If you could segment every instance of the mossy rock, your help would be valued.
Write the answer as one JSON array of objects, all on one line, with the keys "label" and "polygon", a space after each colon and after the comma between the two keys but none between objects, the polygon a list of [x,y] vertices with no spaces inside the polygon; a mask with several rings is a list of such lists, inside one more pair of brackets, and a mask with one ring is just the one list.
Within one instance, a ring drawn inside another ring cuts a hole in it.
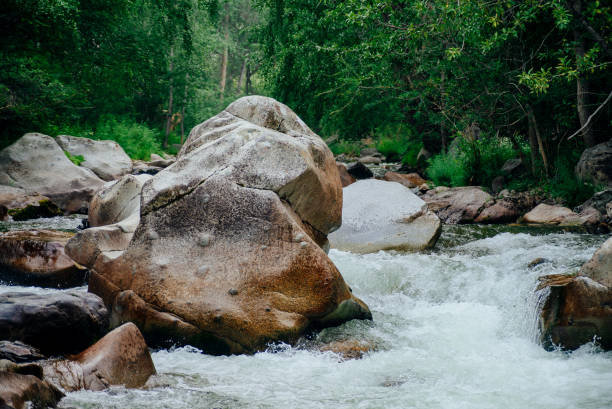
[{"label": "mossy rock", "polygon": [[44,218],[58,216],[62,215],[64,213],[54,203],[49,200],[42,200],[38,202],[38,205],[29,205],[23,208],[8,209],[8,214],[16,221],[21,221],[38,218]]}]

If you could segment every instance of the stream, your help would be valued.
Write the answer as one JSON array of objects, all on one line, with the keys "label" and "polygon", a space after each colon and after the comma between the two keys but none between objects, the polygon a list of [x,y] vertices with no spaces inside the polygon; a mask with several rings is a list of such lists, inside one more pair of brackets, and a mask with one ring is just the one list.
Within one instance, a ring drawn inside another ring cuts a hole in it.
[{"label": "stream", "polygon": [[[336,328],[327,329],[296,346],[271,345],[268,351],[249,356],[208,356],[191,347],[154,351],[152,355],[158,374],[145,389],[130,390],[119,387],[100,392],[82,391],[68,394],[59,405],[63,408],[355,408],[445,408],[604,409],[612,407],[612,352],[602,352],[594,342],[570,353],[559,350],[548,352],[539,346],[537,276],[576,271],[608,237],[541,228],[465,225],[446,226],[435,250],[418,253],[381,252],[363,255],[331,250],[330,256],[354,291],[372,310],[374,322],[352,321]],[[315,346],[322,343],[353,339],[366,341],[373,349],[360,359],[345,359],[332,352],[322,352]],[[530,269],[528,263],[539,256],[551,261]],[[0,292],[32,289],[0,285]],[[64,228],[68,230],[76,228],[80,221],[72,219]],[[55,228],[60,228],[62,218],[56,218]],[[38,293],[60,290],[34,289]],[[15,228],[4,223],[0,230]],[[36,227],[45,227],[43,220]]]}]

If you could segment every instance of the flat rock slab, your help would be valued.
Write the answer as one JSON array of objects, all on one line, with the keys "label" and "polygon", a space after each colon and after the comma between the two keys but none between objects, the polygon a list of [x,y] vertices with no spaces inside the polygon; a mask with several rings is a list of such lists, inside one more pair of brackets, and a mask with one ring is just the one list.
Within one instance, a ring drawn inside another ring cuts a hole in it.
[{"label": "flat rock slab", "polygon": [[17,363],[31,362],[40,360],[45,358],[38,349],[18,341],[0,341],[0,360],[5,359]]},{"label": "flat rock slab", "polygon": [[39,294],[19,292],[0,293],[0,339],[12,341],[20,341],[38,348],[44,355],[50,355],[80,352],[102,336],[108,330],[108,312],[102,300],[97,296],[90,293],[68,292],[60,292],[49,294]]},{"label": "flat rock slab", "polygon": [[428,211],[427,204],[402,184],[371,179],[358,181],[343,189],[343,222],[341,228],[329,235],[330,247],[342,250],[363,253],[394,249],[401,250],[418,250],[434,246],[441,230],[440,220],[432,213]]},{"label": "flat rock slab", "polygon": [[64,246],[74,233],[48,230],[34,230],[32,231],[11,231],[0,235],[0,279],[13,284],[60,288],[65,288],[83,285],[85,281],[86,269],[78,265],[64,253]]}]

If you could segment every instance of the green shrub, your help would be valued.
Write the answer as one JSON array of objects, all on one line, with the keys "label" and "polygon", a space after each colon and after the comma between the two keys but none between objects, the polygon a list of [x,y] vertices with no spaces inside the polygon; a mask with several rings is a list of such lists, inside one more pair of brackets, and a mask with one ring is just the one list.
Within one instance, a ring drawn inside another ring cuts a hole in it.
[{"label": "green shrub", "polygon": [[[403,124],[391,124],[376,129],[375,134],[375,148],[381,153],[390,161],[396,161],[400,160],[408,162],[412,161],[412,155],[415,160],[418,153],[423,144],[414,140],[414,132],[411,127]],[[416,148],[416,153],[413,155],[412,153]],[[405,157],[410,151],[410,155],[406,158]],[[418,150],[416,147],[418,144]]]},{"label": "green shrub", "polygon": [[585,183],[578,180],[575,176],[573,162],[567,158],[560,157],[557,161],[554,173],[548,182],[544,183],[543,188],[551,197],[560,201],[565,205],[571,208],[583,203],[599,190],[603,190],[603,188],[599,189],[591,184]]},{"label": "green shrub", "polygon": [[68,151],[64,150],[64,152],[67,157],[71,162],[77,166],[80,166],[82,162],[86,161],[82,155],[71,155]]},{"label": "green shrub", "polygon": [[133,159],[150,160],[151,153],[162,154],[161,141],[162,135],[160,131],[154,130],[141,123],[125,118],[118,119],[111,116],[107,116],[100,119],[92,138],[99,140],[113,140],[120,144],[127,154]]},{"label": "green shrub", "polygon": [[336,155],[344,154],[350,156],[359,156],[361,149],[360,143],[356,141],[340,140],[342,141],[337,141],[332,143],[329,147],[332,152]]},{"label": "green shrub", "polygon": [[427,176],[437,185],[448,186],[463,186],[467,184],[469,180],[469,176],[467,170],[464,166],[464,160],[463,155],[456,155],[449,153],[441,153],[428,160],[429,165],[426,171]]}]

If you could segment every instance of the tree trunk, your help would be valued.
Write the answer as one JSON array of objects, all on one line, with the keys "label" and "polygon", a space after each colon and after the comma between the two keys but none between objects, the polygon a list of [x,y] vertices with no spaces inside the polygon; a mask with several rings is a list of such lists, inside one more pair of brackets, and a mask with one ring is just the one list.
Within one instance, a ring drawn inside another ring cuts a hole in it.
[{"label": "tree trunk", "polygon": [[251,72],[250,63],[247,63],[246,71],[245,86],[245,94],[248,95],[250,94],[251,82]]},{"label": "tree trunk", "polygon": [[169,68],[170,80],[169,93],[168,108],[166,118],[165,136],[163,142],[163,148],[167,150],[168,144],[168,139],[170,131],[171,126],[171,122],[173,107],[173,80],[172,76],[173,72],[173,57],[174,55],[173,50],[173,46],[171,46],[170,51],[170,57]]},{"label": "tree trunk", "polygon": [[221,102],[223,102],[226,85],[227,75],[227,71],[229,48],[229,8],[227,0],[224,7],[225,14],[223,26],[224,34],[224,47],[221,64],[221,69],[220,92],[220,98]]},{"label": "tree trunk", "polygon": [[[440,98],[441,104],[442,115],[445,109],[445,73],[443,70],[441,73],[441,90],[440,88],[441,94]],[[444,125],[443,118],[440,121],[440,132],[441,136],[442,152],[446,153],[447,149],[447,137]]]},{"label": "tree trunk", "polygon": [[246,76],[247,70],[248,58],[244,58],[239,79],[239,83],[238,86],[240,90],[242,90],[246,88]]},{"label": "tree trunk", "polygon": [[530,105],[527,105],[528,117],[534,134],[537,141],[539,151],[542,158],[544,168],[546,176],[549,177],[549,164],[547,156],[543,142],[537,123],[534,113]]},{"label": "tree trunk", "polygon": [[189,79],[189,75],[187,73],[185,77],[185,82],[183,100],[181,112],[181,135],[180,144],[182,145],[184,142],[184,128],[185,112],[185,108],[187,100],[187,83]]},{"label": "tree trunk", "polygon": [[[584,127],[588,119],[590,114],[588,106],[589,82],[585,79],[583,74],[579,73],[576,81],[577,99],[577,107],[578,115],[581,127]],[[575,43],[575,52],[577,65],[585,54],[585,50],[584,41],[579,31],[574,27],[573,32]],[[597,142],[591,126],[589,125],[583,129],[582,133],[585,144],[589,147],[595,146]],[[581,11],[581,0],[574,1],[574,8],[579,14]]]}]

